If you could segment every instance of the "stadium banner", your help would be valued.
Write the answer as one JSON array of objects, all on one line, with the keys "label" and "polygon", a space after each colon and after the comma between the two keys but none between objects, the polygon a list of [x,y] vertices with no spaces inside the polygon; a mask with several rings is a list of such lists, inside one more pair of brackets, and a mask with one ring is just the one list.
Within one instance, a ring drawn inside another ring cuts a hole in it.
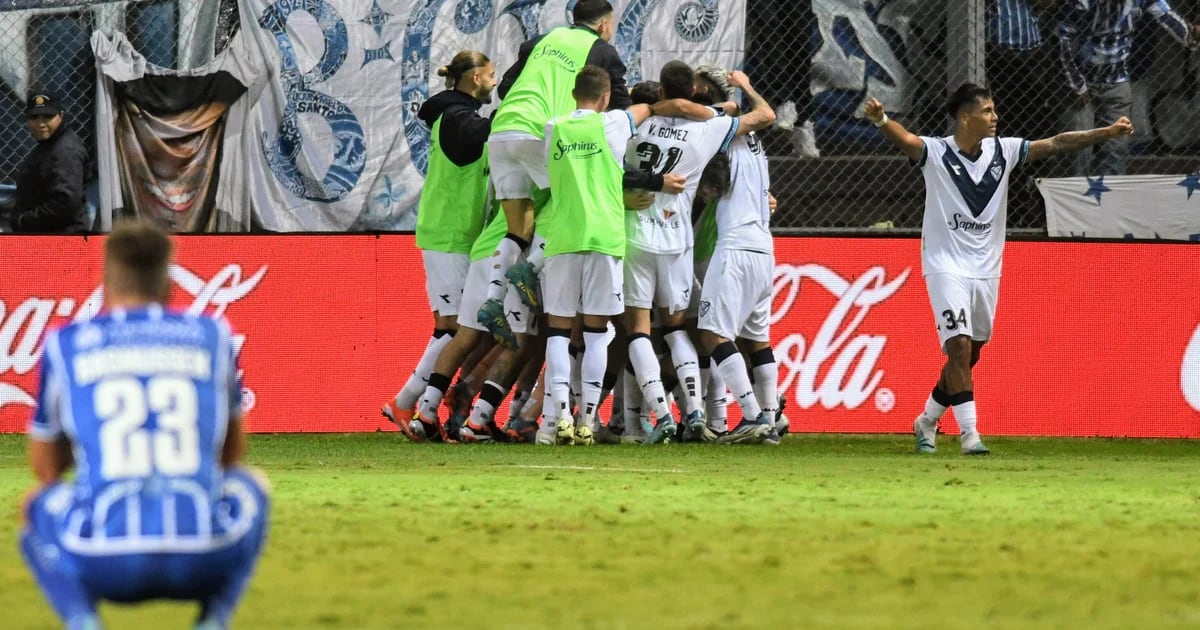
[{"label": "stadium banner", "polygon": [[[253,208],[255,222],[270,231],[361,231],[411,229],[429,154],[428,131],[416,116],[425,99],[445,88],[435,71],[463,48],[482,51],[492,59],[498,78],[515,62],[520,43],[566,23],[574,0],[295,0],[240,0],[241,29],[232,47],[264,62],[259,74],[247,79],[249,111],[232,108],[215,204],[220,209]],[[663,63],[672,59],[739,67],[743,56],[745,0],[705,0],[681,2],[650,0],[615,0],[615,44],[628,68],[627,80],[631,83],[656,74]]]},{"label": "stadium banner", "polygon": [[[1200,304],[1193,291],[1200,283],[1200,250],[1185,244],[1057,243],[1009,243],[993,342],[986,346],[974,374],[981,430],[986,435],[1200,437]],[[295,236],[181,236],[173,269],[173,305],[227,318],[235,330],[244,377],[247,427],[255,432],[334,432],[392,430],[379,414],[380,404],[398,390],[418,360],[432,328],[419,253],[410,235]],[[942,363],[933,317],[920,273],[919,241],[911,239],[778,238],[771,331],[794,432],[909,432],[935,381]],[[103,238],[4,236],[0,244],[8,268],[0,292],[0,432],[24,431],[36,393],[40,352],[46,330],[94,315],[102,302],[100,283]],[[941,424],[944,431],[957,432],[950,413]]]},{"label": "stadium banner", "polygon": [[1048,178],[1038,180],[1037,185],[1046,203],[1048,232],[1051,237],[1125,238],[1180,240],[1200,242],[1200,195],[1193,195],[1200,187],[1200,172],[1189,175],[1150,175]]}]

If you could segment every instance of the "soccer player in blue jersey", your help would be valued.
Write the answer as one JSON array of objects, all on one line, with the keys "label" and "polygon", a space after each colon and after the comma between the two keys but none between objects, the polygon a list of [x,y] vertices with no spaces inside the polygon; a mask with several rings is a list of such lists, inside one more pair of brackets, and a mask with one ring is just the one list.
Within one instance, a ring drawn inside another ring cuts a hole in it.
[{"label": "soccer player in blue jersey", "polygon": [[[70,629],[100,628],[97,605],[100,600],[131,603],[160,598],[197,601],[201,606],[197,628],[226,628],[247,584],[264,540],[268,510],[267,483],[259,473],[237,466],[245,450],[240,417],[240,387],[230,329],[223,321],[176,312],[164,306],[170,287],[168,269],[173,245],[163,232],[144,222],[118,224],[105,244],[104,287],[107,311],[91,321],[76,322],[46,337],[38,405],[29,428],[31,465],[40,485],[29,494],[23,508],[22,554],[56,613]],[[63,477],[72,464],[77,469],[73,480]]]}]

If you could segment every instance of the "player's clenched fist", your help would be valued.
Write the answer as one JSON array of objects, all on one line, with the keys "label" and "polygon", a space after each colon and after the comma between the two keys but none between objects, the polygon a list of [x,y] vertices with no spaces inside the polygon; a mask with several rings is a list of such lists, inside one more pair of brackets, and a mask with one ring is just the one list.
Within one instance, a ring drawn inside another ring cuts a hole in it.
[{"label": "player's clenched fist", "polygon": [[878,123],[883,120],[885,113],[884,106],[880,101],[874,98],[868,100],[865,106],[864,113],[867,119],[874,123]]},{"label": "player's clenched fist", "polygon": [[1134,132],[1134,128],[1131,120],[1127,117],[1123,116],[1108,128],[1111,136],[1115,136],[1132,135]]}]

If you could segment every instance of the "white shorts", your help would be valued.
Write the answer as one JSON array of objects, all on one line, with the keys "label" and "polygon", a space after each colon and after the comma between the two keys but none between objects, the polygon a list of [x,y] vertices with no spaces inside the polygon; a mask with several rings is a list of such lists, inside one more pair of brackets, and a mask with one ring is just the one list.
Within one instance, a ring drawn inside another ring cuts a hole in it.
[{"label": "white shorts", "polygon": [[573,317],[578,313],[597,316],[614,316],[622,314],[624,310],[622,279],[622,262],[619,258],[595,252],[583,252],[557,255],[546,258],[544,269],[543,294],[545,314],[561,317]]},{"label": "white shorts", "polygon": [[959,335],[966,335],[977,341],[988,341],[991,336],[998,295],[1000,278],[971,278],[949,273],[933,273],[924,276],[938,331],[939,341],[944,350],[946,340]]},{"label": "white shorts", "polygon": [[549,188],[549,182],[544,141],[535,138],[520,136],[491,137],[488,142],[488,157],[490,176],[497,200],[514,199],[532,199],[532,187]]},{"label": "white shorts", "polygon": [[469,255],[465,254],[423,250],[422,257],[426,279],[426,289],[431,310],[442,316],[456,316],[459,312],[459,308],[467,278],[470,261]]},{"label": "white shorts", "polygon": [[693,288],[690,297],[686,318],[690,320],[697,320],[699,316],[699,308],[702,292],[702,282],[711,261],[711,258],[694,262]]},{"label": "white shorts", "polygon": [[[471,263],[469,269],[461,303],[458,325],[486,332],[486,328],[477,320],[477,313],[487,298],[488,288],[490,284],[490,272],[491,258],[489,257]],[[517,334],[536,334],[536,316],[520,299],[516,291],[510,289],[505,296],[504,305],[510,327]]]},{"label": "white shorts", "polygon": [[740,338],[761,342],[769,342],[774,273],[774,258],[771,254],[741,250],[724,250],[718,246],[709,264],[703,284],[698,327],[714,333],[727,340]]},{"label": "white shorts", "polygon": [[639,251],[631,247],[627,249],[624,270],[625,306],[642,309],[661,308],[672,314],[687,310],[695,280],[693,274],[693,254],[691,250],[676,254],[657,254]]}]

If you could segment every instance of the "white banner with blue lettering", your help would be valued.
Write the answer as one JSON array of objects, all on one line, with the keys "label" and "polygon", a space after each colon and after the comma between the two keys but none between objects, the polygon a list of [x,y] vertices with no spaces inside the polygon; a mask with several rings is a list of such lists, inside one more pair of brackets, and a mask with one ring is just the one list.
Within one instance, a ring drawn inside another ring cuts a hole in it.
[{"label": "white banner with blue lettering", "polygon": [[1038,187],[1046,202],[1048,233],[1050,237],[1076,237],[1184,240],[1200,243],[1200,173],[1188,175],[1152,175],[1051,178],[1038,180]]},{"label": "white banner with blue lettering", "polygon": [[[478,50],[491,57],[499,75],[513,63],[520,43],[566,22],[575,0],[241,0],[241,37],[251,37],[264,58],[268,79],[258,93],[252,89],[243,125],[229,124],[217,200],[218,208],[253,208],[257,225],[275,231],[411,230],[427,160],[428,132],[414,115],[426,98],[444,88],[435,71],[463,47]],[[738,67],[743,57],[745,0],[615,0],[617,31],[614,42],[627,66],[630,85],[646,76],[654,77],[663,63],[673,59]]]}]

